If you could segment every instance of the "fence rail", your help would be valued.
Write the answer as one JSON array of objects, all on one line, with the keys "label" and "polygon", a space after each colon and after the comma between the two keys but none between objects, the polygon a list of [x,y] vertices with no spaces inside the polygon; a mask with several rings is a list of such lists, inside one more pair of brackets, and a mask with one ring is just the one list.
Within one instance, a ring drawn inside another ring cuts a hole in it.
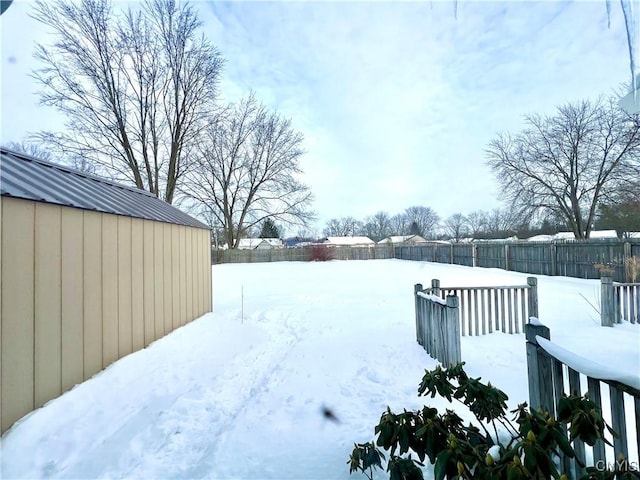
[{"label": "fence rail", "polygon": [[421,284],[416,284],[414,288],[416,320],[416,331],[417,341],[427,352],[431,357],[436,359],[444,366],[454,365],[461,361],[460,334],[459,325],[458,298],[454,296],[448,296],[443,300],[438,296],[425,293]]},{"label": "fence rail", "polygon": [[[549,328],[537,322],[528,324],[525,328],[530,406],[535,409],[541,408],[556,416],[558,400],[564,395],[573,394],[582,395],[581,383],[586,384],[590,400],[596,404],[601,411],[606,404],[612,428],[619,436],[613,438],[613,449],[608,449],[602,439],[598,439],[592,448],[578,440],[574,440],[573,445],[577,458],[572,460],[565,456],[560,457],[561,465],[572,480],[579,478],[585,472],[579,462],[586,463],[586,448],[591,449],[593,464],[602,466],[614,464],[622,455],[626,461],[626,468],[630,469],[637,468],[637,460],[640,449],[640,382],[629,378],[623,378],[608,368],[579,356],[551,342]],[[630,409],[625,409],[625,397],[631,397],[627,403]],[[631,464],[629,454],[633,449],[635,454]],[[608,390],[608,400],[603,395],[603,390]],[[635,416],[635,433],[631,420]],[[581,376],[586,377],[586,382],[581,381]]]},{"label": "fence rail", "polygon": [[510,334],[524,332],[524,326],[530,317],[538,317],[537,279],[533,277],[527,277],[527,285],[513,286],[469,287],[441,287],[439,279],[432,279],[431,288],[423,290],[426,295],[434,295],[443,299],[451,295],[456,296],[459,300],[460,331],[462,336],[471,335],[483,335],[497,331]]}]

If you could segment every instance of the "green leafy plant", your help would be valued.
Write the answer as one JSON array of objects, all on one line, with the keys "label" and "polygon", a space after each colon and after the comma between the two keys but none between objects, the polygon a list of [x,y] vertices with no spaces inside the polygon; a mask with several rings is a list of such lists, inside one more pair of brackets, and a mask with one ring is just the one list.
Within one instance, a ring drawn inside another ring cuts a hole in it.
[{"label": "green leafy plant", "polygon": [[[383,412],[375,429],[376,441],[356,445],[349,459],[350,473],[361,471],[371,480],[376,469],[383,469],[384,451],[388,452],[387,471],[391,480],[423,480],[422,466],[427,459],[434,467],[435,480],[456,480],[461,479],[498,480],[551,479],[566,480],[567,476],[559,470],[561,454],[575,460],[575,453],[570,442],[577,438],[591,445],[600,439],[610,444],[604,436],[605,431],[617,435],[603,420],[600,409],[588,397],[572,396],[561,398],[558,404],[558,419],[554,418],[549,412],[530,409],[525,402],[509,412],[506,402],[508,398],[506,394],[489,383],[485,384],[478,378],[470,378],[463,369],[464,362],[447,369],[439,368],[426,372],[418,388],[418,395],[433,398],[437,395],[451,402],[458,401],[475,416],[476,422],[466,424],[455,411],[448,409],[443,413],[427,405],[420,410],[395,413],[389,408]],[[613,471],[588,467],[582,480],[619,480],[640,477],[637,472],[621,469]],[[582,467],[587,467],[577,460]]]}]

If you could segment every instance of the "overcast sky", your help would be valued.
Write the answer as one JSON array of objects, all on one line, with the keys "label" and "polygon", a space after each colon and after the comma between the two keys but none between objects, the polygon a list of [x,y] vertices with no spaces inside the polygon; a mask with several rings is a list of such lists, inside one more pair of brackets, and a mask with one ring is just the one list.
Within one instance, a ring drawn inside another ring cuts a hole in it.
[{"label": "overcast sky", "polygon": [[[217,46],[227,61],[221,84],[221,99],[235,101],[253,89],[261,101],[292,119],[293,126],[304,134],[303,179],[316,195],[314,208],[319,214],[318,231],[329,218],[347,216],[362,218],[383,209],[393,215],[414,204],[432,207],[441,217],[501,206],[495,179],[486,164],[484,148],[498,132],[520,130],[525,113],[549,113],[559,104],[610,93],[631,77],[623,15],[618,2],[612,2],[609,28],[605,0],[570,2],[495,2],[459,0],[456,17],[452,2],[376,2],[370,1],[296,2],[194,2],[200,11],[205,33]],[[34,41],[47,42],[43,28],[27,16],[31,7],[28,0],[17,0],[0,18],[2,66],[1,142],[20,141],[31,131],[61,128],[61,119],[37,103],[36,86],[29,77]]]}]

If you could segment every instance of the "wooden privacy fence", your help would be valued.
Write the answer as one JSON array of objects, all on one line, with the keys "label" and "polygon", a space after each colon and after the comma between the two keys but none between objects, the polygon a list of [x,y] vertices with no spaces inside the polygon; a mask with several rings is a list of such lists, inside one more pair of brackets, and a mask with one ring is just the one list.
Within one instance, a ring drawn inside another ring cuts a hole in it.
[{"label": "wooden privacy fence", "polygon": [[455,296],[459,299],[460,335],[483,335],[497,331],[510,334],[523,332],[529,317],[538,317],[537,278],[528,276],[526,285],[514,286],[468,287],[441,287],[438,279],[432,280],[431,288],[424,290],[425,294],[434,295],[443,299],[451,295]]},{"label": "wooden privacy fence", "polygon": [[444,366],[454,365],[461,361],[460,337],[458,313],[458,298],[454,296],[449,296],[444,300],[438,296],[426,293],[422,289],[421,283],[414,285],[416,320],[416,334],[418,343],[427,351],[431,357],[436,359]]},{"label": "wooden privacy fence", "polygon": [[640,325],[640,283],[619,283],[615,282],[609,277],[601,277],[601,322],[602,326],[612,326],[616,323],[620,323],[624,320],[634,324]]},{"label": "wooden privacy fence", "polygon": [[[577,457],[584,465],[586,458],[586,448],[591,449],[593,465],[603,469],[616,463],[623,469],[632,470],[638,468],[638,452],[640,452],[640,382],[637,377],[618,375],[609,368],[581,357],[551,342],[549,328],[536,321],[528,324],[525,328],[530,406],[535,409],[542,409],[557,417],[557,404],[562,395],[574,394],[579,395],[585,394],[580,384],[586,385],[589,397],[601,410],[605,419],[620,436],[613,438],[613,448],[607,447],[601,438],[591,447],[578,440],[572,442]],[[560,461],[564,471],[573,479],[579,478],[584,472],[577,460],[562,456]],[[608,391],[608,400],[603,391]],[[635,416],[635,430],[632,420]],[[626,460],[620,461],[621,456]]]},{"label": "wooden privacy fence", "polygon": [[632,278],[633,268],[631,259],[640,257],[640,239],[633,238],[624,240],[614,239],[600,239],[576,241],[529,242],[525,241],[475,241],[471,243],[431,243],[424,245],[395,247],[394,258],[403,259],[502,269],[537,275],[566,276],[578,278],[596,279],[601,277],[601,266],[611,269],[614,280],[622,282]]},{"label": "wooden privacy fence", "polygon": [[258,249],[252,249],[212,250],[212,259],[213,263],[254,263],[288,261],[310,261],[314,260],[314,248],[321,247],[331,260],[360,260],[389,259],[394,258],[394,246],[384,245],[368,247],[330,246],[319,245],[315,246],[286,248]]}]

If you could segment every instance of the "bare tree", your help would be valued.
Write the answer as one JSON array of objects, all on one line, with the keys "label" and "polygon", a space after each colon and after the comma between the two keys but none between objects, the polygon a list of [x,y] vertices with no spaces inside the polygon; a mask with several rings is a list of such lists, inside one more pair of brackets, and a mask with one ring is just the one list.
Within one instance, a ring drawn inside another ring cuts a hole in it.
[{"label": "bare tree", "polygon": [[395,215],[390,218],[390,223],[391,235],[405,235],[409,233],[410,223],[405,213],[400,213]]},{"label": "bare tree", "polygon": [[46,161],[52,161],[52,156],[51,152],[35,143],[27,141],[16,142],[12,142],[14,141],[5,143],[3,146],[8,149],[16,152],[31,156],[38,159]]},{"label": "bare tree", "polygon": [[445,233],[452,239],[456,242],[458,242],[468,234],[468,228],[467,226],[468,222],[465,216],[459,213],[456,213],[447,218],[443,223],[443,228]]},{"label": "bare tree", "polygon": [[20,142],[8,142],[5,148],[31,156],[38,159],[53,163],[64,165],[89,174],[96,174],[96,170],[95,166],[85,158],[71,153],[62,151],[54,144],[43,144],[30,141],[24,141]]},{"label": "bare tree", "polygon": [[487,233],[489,221],[488,219],[489,215],[486,211],[481,210],[477,210],[472,212],[466,216],[467,221],[467,225],[469,233],[475,238],[483,235]]},{"label": "bare tree", "polygon": [[40,139],[57,145],[72,156],[85,158],[100,166],[101,173],[129,182],[171,203],[188,166],[188,158],[205,123],[215,104],[218,81],[223,61],[216,48],[199,33],[201,24],[194,9],[187,3],[170,0],[146,0],[138,11],[116,12],[108,0],[50,1],[36,0],[33,17],[51,29],[56,37],[52,46],[38,45],[35,56],[43,64],[33,75],[42,84],[41,103],[55,107],[66,116],[65,133],[45,132],[38,135]]},{"label": "bare tree", "polygon": [[598,203],[632,180],[637,182],[640,171],[640,164],[637,159],[640,152],[640,123],[637,116],[631,116],[623,112],[613,98],[594,102],[585,101],[559,107],[555,115],[546,117],[531,115],[526,117],[527,128],[516,135],[502,134],[492,141],[487,150],[488,161],[500,182],[503,193],[516,209],[525,208],[561,216],[577,239],[588,238],[595,220]]},{"label": "bare tree", "polygon": [[411,231],[411,225],[415,225],[412,231],[406,233],[416,234],[425,237],[430,237],[434,235],[434,230],[438,224],[440,218],[436,212],[429,207],[417,206],[408,207],[404,212],[408,222],[409,228]]},{"label": "bare tree", "polygon": [[243,233],[269,218],[290,225],[306,225],[314,216],[308,208],[313,198],[308,187],[299,181],[302,135],[293,129],[289,120],[269,111],[252,95],[235,105],[230,105],[215,117],[202,133],[194,164],[185,177],[184,193],[211,216],[224,231],[226,244],[231,248],[236,248]]},{"label": "bare tree", "polygon": [[348,216],[337,219],[332,219],[328,221],[323,232],[326,236],[356,236],[363,232],[363,223],[352,217]]},{"label": "bare tree", "polygon": [[391,220],[389,214],[383,211],[379,211],[366,219],[363,228],[363,233],[374,241],[378,241],[385,238],[391,234]]}]

